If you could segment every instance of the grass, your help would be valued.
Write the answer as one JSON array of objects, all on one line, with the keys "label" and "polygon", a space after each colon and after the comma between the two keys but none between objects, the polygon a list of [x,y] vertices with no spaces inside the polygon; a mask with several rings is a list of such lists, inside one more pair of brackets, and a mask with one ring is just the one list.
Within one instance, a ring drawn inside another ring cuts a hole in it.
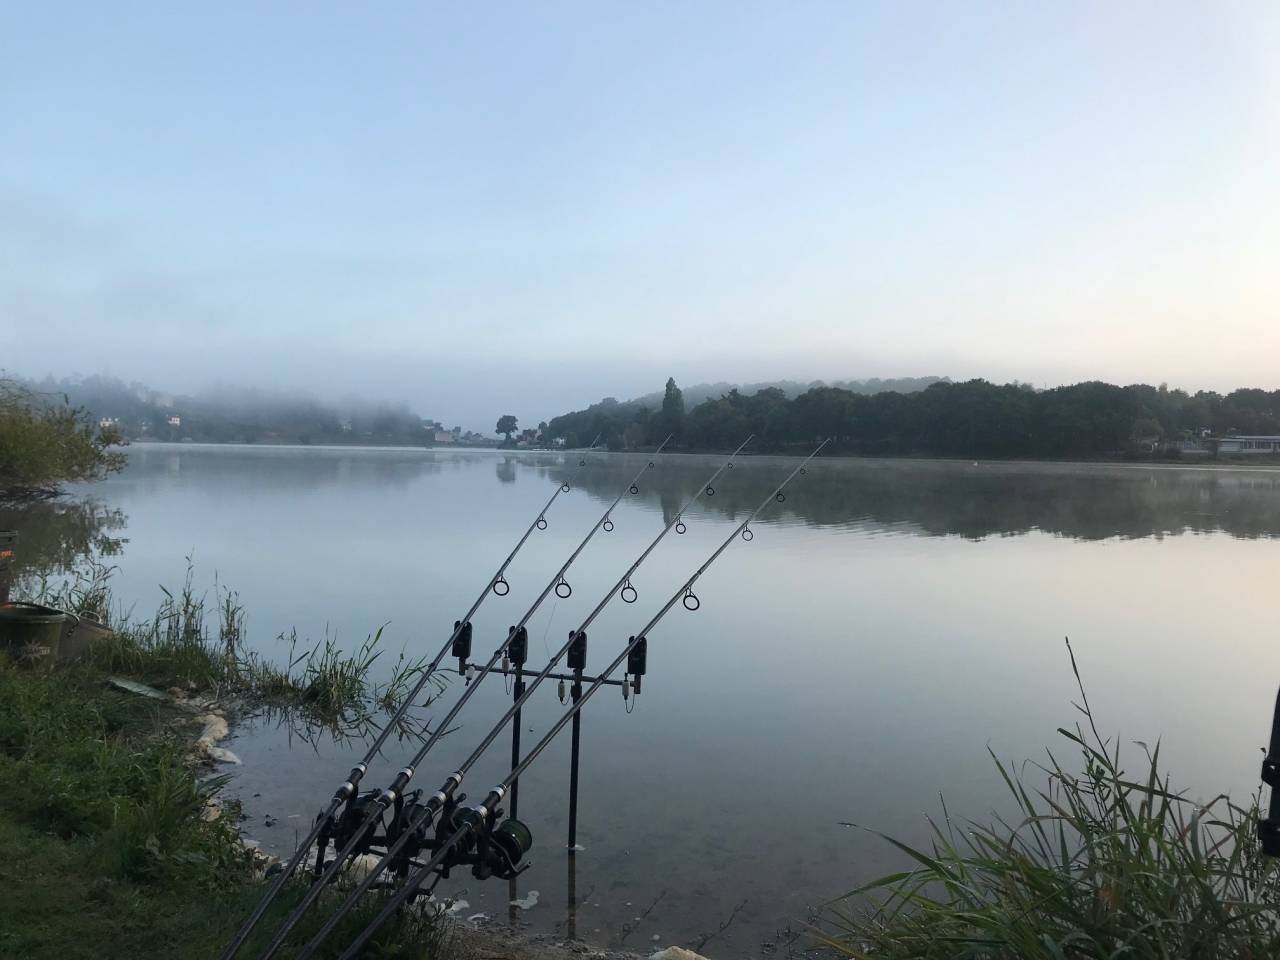
[{"label": "grass", "polygon": [[1019,814],[1014,822],[954,824],[944,808],[942,824],[932,821],[932,844],[924,851],[885,837],[916,864],[913,869],[883,877],[827,906],[818,939],[845,957],[862,958],[1081,960],[1085,958],[1280,958],[1280,880],[1276,863],[1262,858],[1257,840],[1258,803],[1241,808],[1222,795],[1202,804],[1176,792],[1160,769],[1159,749],[1142,746],[1141,776],[1127,773],[1119,745],[1099,736],[1073,654],[1070,660],[1080,689],[1083,724],[1058,731],[1080,759],[1079,768],[1063,766],[1050,750],[1046,764],[1036,764],[1036,786],[991,756]]},{"label": "grass", "polygon": [[[23,597],[64,609],[93,614],[114,630],[87,661],[46,672],[20,668],[0,652],[0,956],[70,960],[105,957],[137,959],[217,957],[262,893],[260,866],[238,839],[238,806],[226,803],[221,816],[208,816],[225,778],[210,775],[188,755],[196,732],[189,716],[170,703],[127,694],[106,683],[107,676],[121,673],[160,687],[179,686],[280,716],[313,734],[318,726],[337,736],[361,734],[404,702],[425,666],[401,653],[387,680],[375,683],[372,671],[382,652],[381,630],[346,655],[332,638],[307,646],[291,634],[289,662],[276,665],[245,648],[245,616],[236,594],[215,584],[215,603],[194,588],[190,561],[181,587],[167,591],[154,616],[141,620],[114,604],[111,588],[112,567],[89,563],[66,580],[28,585]],[[461,951],[444,925],[428,914],[408,913],[379,933],[364,955],[407,960],[455,960]],[[370,896],[344,921],[319,957],[333,957],[381,908],[380,897]],[[282,919],[303,894],[302,885],[288,886],[241,955],[263,950],[275,920]],[[293,943],[304,943],[326,917],[324,902],[346,894],[331,890],[299,926]],[[400,729],[401,736],[422,734],[411,718]]]},{"label": "grass", "polygon": [[[263,890],[252,855],[238,842],[236,807],[229,803],[221,817],[206,818],[206,803],[223,784],[187,759],[190,732],[174,721],[184,715],[170,705],[124,693],[106,684],[103,668],[93,664],[47,673],[20,668],[0,655],[0,956],[55,960],[119,957],[134,960],[217,957]],[[452,960],[461,954],[445,925],[426,915],[410,914],[380,933],[367,955],[372,957]],[[342,926],[324,956],[335,956],[382,904],[372,896]],[[302,886],[290,886],[244,954],[262,949],[273,918],[281,919],[302,894]],[[318,927],[327,914],[322,903],[300,928],[299,944]]]},{"label": "grass", "polygon": [[[340,736],[359,736],[400,708],[426,669],[425,658],[410,659],[402,650],[387,679],[374,681],[374,668],[384,652],[381,628],[366,638],[353,653],[345,653],[331,635],[313,643],[302,642],[294,631],[287,637],[289,656],[283,665],[267,659],[245,646],[245,613],[236,593],[214,582],[214,601],[194,587],[194,568],[188,557],[185,579],[174,591],[162,586],[163,600],[151,618],[138,619],[114,602],[110,582],[115,568],[97,561],[84,564],[66,579],[29,584],[23,598],[98,618],[112,628],[112,637],[94,647],[93,666],[105,671],[119,673],[161,686],[177,686],[203,690],[215,696],[294,715],[296,719]],[[400,737],[421,736],[423,729],[412,716],[398,720]],[[444,674],[432,675],[432,694],[440,691]],[[430,706],[430,694],[419,706]]]}]

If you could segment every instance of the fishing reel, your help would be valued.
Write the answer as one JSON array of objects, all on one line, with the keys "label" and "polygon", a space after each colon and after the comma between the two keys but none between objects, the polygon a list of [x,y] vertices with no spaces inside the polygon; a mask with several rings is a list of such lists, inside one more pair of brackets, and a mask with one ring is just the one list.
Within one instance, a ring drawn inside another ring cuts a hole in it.
[{"label": "fishing reel", "polygon": [[[386,832],[386,841],[388,849],[400,840],[405,833],[409,834],[389,866],[392,871],[402,877],[406,876],[419,855],[424,852],[431,853],[436,847],[433,836],[430,832],[431,820],[430,808],[420,801],[424,792],[419,789],[408,794],[396,806],[395,816]],[[466,798],[464,794],[460,794],[457,799],[448,802],[452,804]]]},{"label": "fishing reel", "polygon": [[[328,846],[331,842],[336,850],[342,850],[360,830],[371,810],[375,807],[381,791],[371,790],[357,796],[348,803],[342,814],[335,818],[331,817],[316,839],[317,850],[315,873],[318,878],[326,868],[325,857]],[[378,823],[374,822],[364,829],[359,841],[351,851],[352,858],[369,853],[372,847],[384,839],[376,835]]]},{"label": "fishing reel", "polygon": [[450,837],[465,825],[470,828],[464,840],[454,845],[440,868],[441,876],[447,878],[451,869],[458,866],[470,866],[475,879],[497,878],[511,880],[526,870],[530,864],[521,862],[532,846],[532,834],[524,823],[513,818],[502,819],[504,811],[500,808],[490,813],[481,813],[482,808],[464,807],[452,801],[446,805],[437,821],[433,849],[445,848]]}]

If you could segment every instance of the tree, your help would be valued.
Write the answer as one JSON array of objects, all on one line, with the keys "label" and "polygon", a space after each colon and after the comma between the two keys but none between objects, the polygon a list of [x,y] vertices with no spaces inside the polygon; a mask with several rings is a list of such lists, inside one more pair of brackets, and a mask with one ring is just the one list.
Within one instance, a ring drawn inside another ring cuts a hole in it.
[{"label": "tree", "polygon": [[685,424],[685,406],[682,392],[670,376],[666,383],[660,412],[654,419],[655,430],[652,439],[659,444],[668,435],[679,436],[683,431]]},{"label": "tree", "polygon": [[517,418],[513,415],[508,414],[500,417],[496,425],[496,432],[504,435],[507,442],[511,442],[511,434],[515,432],[518,428]]},{"label": "tree", "polygon": [[63,482],[96,480],[121,469],[126,461],[123,453],[109,451],[109,447],[124,442],[118,431],[112,424],[95,428],[88,412],[82,407],[72,407],[64,396],[61,403],[50,402],[13,380],[0,380],[0,497],[51,494]]}]

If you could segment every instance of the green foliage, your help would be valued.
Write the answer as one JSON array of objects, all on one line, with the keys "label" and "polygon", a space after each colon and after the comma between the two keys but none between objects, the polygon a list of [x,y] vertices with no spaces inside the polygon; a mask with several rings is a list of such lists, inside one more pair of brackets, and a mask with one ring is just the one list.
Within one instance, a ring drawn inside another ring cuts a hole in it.
[{"label": "green foliage", "polygon": [[507,414],[500,417],[497,422],[495,429],[497,433],[503,434],[509,443],[512,434],[518,429],[517,418],[513,415]]},{"label": "green foliage", "polygon": [[[670,435],[678,439],[684,433],[686,413],[683,395],[673,378],[669,377],[665,385],[661,408],[655,420],[654,427],[655,432],[664,436]],[[656,439],[661,442],[662,436]]]},{"label": "green foliage", "polygon": [[653,414],[641,403],[607,399],[586,409],[551,419],[546,436],[563,437],[573,446],[600,432],[616,446],[635,446],[632,440],[641,430],[650,445],[674,432],[680,445],[700,450],[735,447],[749,432],[757,435],[756,449],[802,448],[822,437],[832,438],[834,451],[870,455],[1006,458],[1020,457],[1077,458],[1150,455],[1152,442],[1158,437],[1191,437],[1208,428],[1216,433],[1280,434],[1280,391],[1238,390],[1226,396],[1136,385],[1123,387],[1092,381],[1038,392],[1020,383],[997,385],[980,379],[961,383],[939,381],[911,394],[886,391],[870,394],[821,384],[791,398],[780,388],[765,388],[749,394],[732,389],[685,412],[680,389],[669,378],[661,410]]},{"label": "green foliage", "polygon": [[[1019,814],[1012,824],[1001,819],[990,825],[931,822],[934,840],[928,852],[886,839],[915,863],[914,869],[878,879],[829,906],[820,938],[843,956],[879,960],[1050,960],[1106,958],[1274,958],[1280,935],[1280,878],[1276,865],[1262,857],[1256,837],[1258,809],[1237,807],[1224,795],[1202,804],[1173,791],[1159,766],[1159,747],[1146,753],[1142,778],[1133,780],[1123,766],[1119,747],[1099,736],[1081,684],[1082,707],[1088,726],[1059,731],[1081,756],[1081,770],[1067,769],[1049,752],[1045,786],[1032,787],[992,756]],[[868,897],[879,897],[879,905],[866,909]]]},{"label": "green foliage", "polygon": [[[252,856],[239,842],[234,804],[223,817],[206,818],[207,803],[225,781],[205,776],[185,758],[181,719],[149,700],[113,690],[94,667],[48,675],[0,663],[0,890],[0,956],[52,960],[216,958],[261,894],[262,887]],[[448,929],[429,912],[411,912],[386,925],[371,943],[368,956],[439,960],[462,955]],[[334,958],[383,905],[372,895],[345,919],[318,957]],[[263,950],[269,933],[306,892],[304,882],[285,888],[245,952],[252,957]],[[343,891],[330,891],[300,925],[297,943],[311,937]],[[280,956],[296,954],[289,946]]]},{"label": "green foliage", "polygon": [[[162,687],[178,685],[212,691],[285,712],[304,725],[319,726],[338,736],[359,736],[384,714],[395,713],[426,667],[426,658],[408,658],[403,651],[387,679],[375,682],[372,669],[383,648],[381,629],[367,637],[353,653],[345,653],[332,636],[308,645],[293,633],[288,636],[289,656],[286,664],[277,664],[244,647],[245,615],[235,592],[215,584],[216,604],[211,616],[208,596],[195,588],[193,566],[189,557],[182,585],[173,591],[161,586],[164,599],[151,619],[133,619],[115,609],[109,583],[115,568],[91,561],[84,562],[66,581],[38,583],[24,598],[78,613],[90,613],[112,628],[111,636],[93,647],[94,668],[128,675]],[[400,720],[400,736],[416,736],[421,733],[412,717]],[[444,678],[432,676],[437,693]],[[426,697],[421,706],[428,707],[434,698]]]},{"label": "green foliage", "polygon": [[[77,683],[75,676],[43,676],[8,665],[0,666],[0,811],[32,827],[64,838],[91,837],[98,864],[107,877],[162,880],[176,865],[196,861],[216,863],[229,879],[245,875],[249,863],[246,853],[227,842],[224,824],[201,821],[200,814],[208,797],[222,784],[218,779],[201,781],[183,758],[182,743],[168,732],[156,733],[156,709],[150,704],[105,688]],[[130,735],[140,728],[154,731],[136,743]]]},{"label": "green foliage", "polygon": [[0,498],[53,493],[61,483],[97,480],[123,467],[125,455],[108,449],[123,440],[114,428],[97,429],[84,408],[71,406],[63,396],[58,403],[37,394],[12,380],[0,379]]}]

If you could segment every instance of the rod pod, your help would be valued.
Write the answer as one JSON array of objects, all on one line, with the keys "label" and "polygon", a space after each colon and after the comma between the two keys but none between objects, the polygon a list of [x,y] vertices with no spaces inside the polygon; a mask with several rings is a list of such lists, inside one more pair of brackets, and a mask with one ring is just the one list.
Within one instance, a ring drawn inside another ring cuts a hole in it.
[{"label": "rod pod", "polygon": [[[478,823],[491,825],[496,811],[509,787],[537,758],[623,662],[639,640],[644,639],[676,604],[689,596],[693,585],[728,547],[775,498],[782,502],[781,492],[830,441],[824,440],[717,548],[614,660],[607,669],[596,678],[580,699],[565,712],[514,770],[486,796],[484,802],[472,808],[475,816],[462,823],[430,860],[423,864],[387,902],[383,908],[340,956],[339,960],[352,960],[372,935],[421,885],[428,875],[445,861],[453,844],[466,841]],[[358,887],[300,955],[299,960],[309,957],[322,939],[351,907],[363,888]]]},{"label": "rod pod", "polygon": [[[412,835],[429,823],[436,812],[449,807],[466,774],[566,653],[569,645],[568,640],[540,672],[522,695],[491,729],[463,763],[421,807],[379,862],[352,891],[326,923],[321,927],[299,955],[297,960],[306,960],[365,891],[371,887],[383,870],[395,860]],[[570,642],[579,633],[583,633],[623,587],[671,529],[680,527],[682,514],[708,490],[721,473],[730,468],[735,458],[753,438],[751,434],[695,493],[691,496],[604,596],[594,609],[576,630],[570,632]]]}]

